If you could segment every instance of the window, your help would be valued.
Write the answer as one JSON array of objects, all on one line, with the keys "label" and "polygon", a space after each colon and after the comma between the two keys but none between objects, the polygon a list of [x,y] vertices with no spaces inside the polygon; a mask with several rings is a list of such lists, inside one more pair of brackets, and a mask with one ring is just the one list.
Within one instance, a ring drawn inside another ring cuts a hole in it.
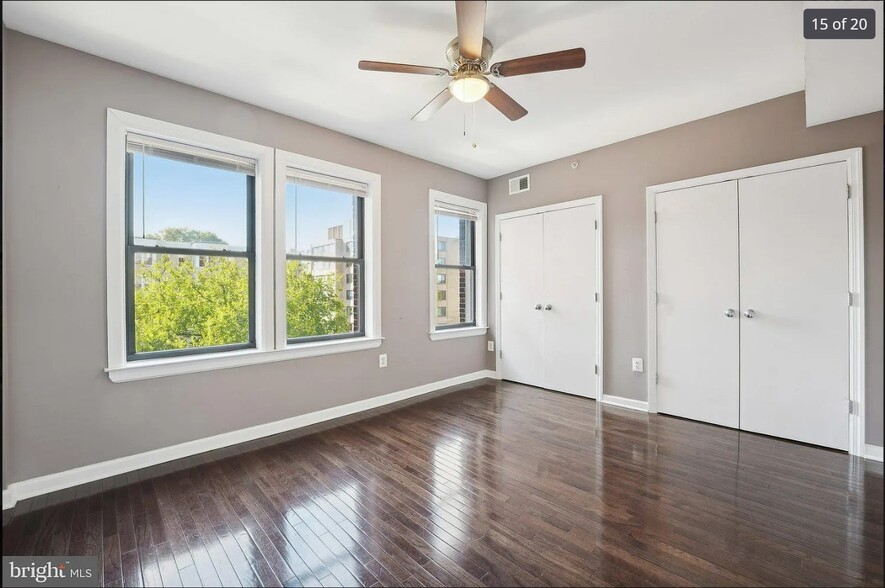
[{"label": "window", "polygon": [[484,256],[486,205],[481,202],[430,190],[430,237],[432,246],[431,289],[432,312],[431,321],[431,340],[465,336],[481,335],[486,332],[483,294],[485,285]]},{"label": "window", "polygon": [[286,285],[276,292],[275,314],[277,346],[293,352],[299,349],[330,349],[334,346],[343,351],[373,348],[380,346],[380,274],[374,264],[380,248],[380,235],[376,228],[380,213],[380,175],[276,149],[276,203],[275,232],[277,243],[276,283]]},{"label": "window", "polygon": [[[286,228],[286,338],[289,343],[360,336],[364,335],[362,315],[363,299],[361,294],[365,261],[362,252],[364,202],[367,186],[361,183],[298,169],[288,169],[285,190]],[[352,301],[354,310],[348,314],[345,301]]]},{"label": "window", "polygon": [[255,161],[217,153],[187,145],[130,133],[126,137],[126,307],[127,359],[151,358],[255,347],[254,255]]},{"label": "window", "polygon": [[380,274],[373,263],[381,244],[375,227],[380,213],[380,175],[198,130],[108,109],[107,160],[107,228],[108,372],[112,381],[119,382],[373,348],[380,346]]}]

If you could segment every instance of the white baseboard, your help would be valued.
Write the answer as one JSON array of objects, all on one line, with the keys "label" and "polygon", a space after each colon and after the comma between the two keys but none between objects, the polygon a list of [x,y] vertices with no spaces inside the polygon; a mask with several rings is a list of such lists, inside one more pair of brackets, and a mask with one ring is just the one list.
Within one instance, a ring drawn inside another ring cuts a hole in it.
[{"label": "white baseboard", "polygon": [[369,410],[453,386],[487,378],[496,378],[496,373],[492,369],[475,372],[372,398],[268,423],[111,460],[10,484],[3,492],[3,509],[12,508],[17,501],[110,477],[174,460],[237,444]]},{"label": "white baseboard", "polygon": [[864,458],[872,460],[882,462],[883,460],[883,447],[867,444],[865,446],[865,453]]},{"label": "white baseboard", "polygon": [[4,489],[2,493],[2,507],[4,511],[15,506],[16,502],[11,491],[8,489]]},{"label": "white baseboard", "polygon": [[648,412],[648,402],[631,399],[622,397],[603,394],[601,400],[602,404],[606,404],[620,407],[639,411]]}]

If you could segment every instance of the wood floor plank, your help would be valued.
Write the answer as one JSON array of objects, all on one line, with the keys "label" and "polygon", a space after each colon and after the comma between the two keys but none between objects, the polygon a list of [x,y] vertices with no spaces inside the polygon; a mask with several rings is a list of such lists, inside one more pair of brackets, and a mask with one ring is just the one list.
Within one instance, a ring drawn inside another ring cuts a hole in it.
[{"label": "wood floor plank", "polygon": [[139,587],[144,586],[144,582],[142,576],[141,566],[137,550],[133,549],[121,555],[122,585],[128,587]]}]

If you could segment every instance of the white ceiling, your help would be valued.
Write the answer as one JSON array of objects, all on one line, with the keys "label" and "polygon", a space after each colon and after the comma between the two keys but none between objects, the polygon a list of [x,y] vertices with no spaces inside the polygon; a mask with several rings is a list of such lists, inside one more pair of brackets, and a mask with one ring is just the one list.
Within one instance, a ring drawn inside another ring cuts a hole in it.
[{"label": "white ceiling", "polygon": [[465,117],[472,129],[473,107],[452,100],[427,123],[412,122],[409,118],[446,85],[440,78],[359,71],[356,62],[362,58],[446,67],[444,48],[455,35],[454,2],[70,2],[3,2],[3,20],[9,28],[251,103],[485,178],[495,177],[529,166],[804,89],[804,46],[801,25],[802,2],[488,2],[486,35],[496,47],[494,61],[583,46],[588,54],[586,68],[499,80],[498,85],[529,110],[529,115],[511,123],[484,101],[476,105],[478,148],[463,133]]},{"label": "white ceiling", "polygon": [[805,1],[805,8],[863,8],[876,10],[874,39],[849,41],[812,39],[805,41],[806,67],[806,126],[813,126],[881,110],[883,106],[883,48],[882,40],[883,26],[883,2],[857,1],[852,2],[840,1]]}]

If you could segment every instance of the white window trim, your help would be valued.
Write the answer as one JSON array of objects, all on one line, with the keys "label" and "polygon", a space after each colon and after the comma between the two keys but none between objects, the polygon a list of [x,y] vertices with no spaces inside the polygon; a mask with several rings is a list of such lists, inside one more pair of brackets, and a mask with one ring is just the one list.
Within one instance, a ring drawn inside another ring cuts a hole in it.
[{"label": "white window trim", "polygon": [[384,342],[382,338],[363,338],[336,341],[325,341],[305,343],[282,349],[260,351],[256,349],[250,349],[234,351],[183,356],[153,360],[140,360],[118,368],[107,368],[111,381],[118,383],[176,375],[209,371],[252,365],[372,349],[379,347]]},{"label": "white window trim", "polygon": [[[429,214],[429,290],[428,294],[429,306],[429,336],[432,341],[437,341],[476,336],[483,336],[488,332],[486,295],[487,287],[486,257],[487,227],[487,203],[454,195],[436,190],[430,189],[428,202]],[[436,291],[436,278],[437,240],[434,206],[437,202],[451,204],[476,211],[477,215],[474,238],[475,292],[475,326],[437,330],[435,323]]]},{"label": "white window trim", "polygon": [[[277,149],[275,160],[276,166],[276,237],[275,248],[277,260],[275,271],[276,284],[285,285],[286,249],[286,232],[285,203],[287,170],[291,168],[359,182],[367,186],[363,211],[364,281],[366,287],[364,305],[365,336],[324,343],[330,348],[339,345],[345,348],[364,341],[377,341],[379,346],[381,339],[381,285],[380,258],[381,176],[375,173]],[[298,343],[288,344],[286,333],[286,297],[285,286],[277,287],[275,300],[276,318],[275,340],[277,349],[311,349],[312,343]]]},{"label": "white window trim", "polygon": [[[274,291],[274,284],[283,283],[285,269],[284,232],[275,232],[285,220],[274,215],[276,185],[279,178],[274,176],[275,150],[269,147],[109,108],[107,112],[107,290],[108,366],[105,370],[113,382],[123,382],[377,348],[383,341],[380,334],[380,269],[375,261],[380,251],[380,237],[377,226],[380,221],[380,175],[280,151],[277,155],[292,166],[360,181],[369,185],[365,210],[366,335],[359,338],[285,345],[285,288]],[[155,359],[128,361],[126,350],[126,293],[125,274],[126,230],[125,185],[126,135],[131,132],[256,159],[255,212],[255,325],[256,347],[252,349]],[[285,164],[276,168],[282,170],[285,183]],[[285,185],[277,196],[285,197]],[[283,257],[279,258],[280,234]]]}]

